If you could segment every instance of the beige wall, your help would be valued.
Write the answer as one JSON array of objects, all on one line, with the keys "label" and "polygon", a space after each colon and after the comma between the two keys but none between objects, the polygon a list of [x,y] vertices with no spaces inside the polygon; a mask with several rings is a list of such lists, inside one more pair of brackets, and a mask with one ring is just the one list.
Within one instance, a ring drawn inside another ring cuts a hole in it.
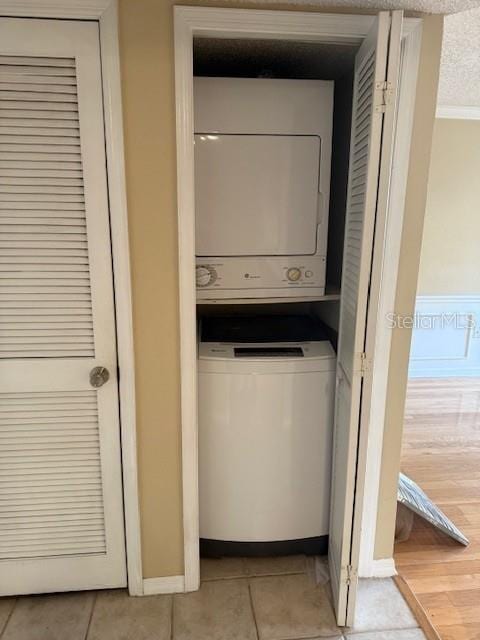
[{"label": "beige wall", "polygon": [[175,146],[171,2],[156,0],[120,0],[120,43],[123,97],[127,189],[132,275],[138,434],[138,453],[143,562],[144,577],[183,574],[183,553],[181,499],[179,378],[179,343],[177,287],[177,254]]},{"label": "beige wall", "polygon": [[[408,176],[404,228],[402,236],[399,275],[394,311],[400,314],[412,314],[414,310],[423,226],[427,196],[427,188],[438,82],[438,76],[443,25],[443,17],[431,16],[424,23],[421,60],[418,80],[410,163]],[[401,443],[411,332],[398,329],[393,332],[388,381],[387,400],[380,486],[375,553],[376,559],[391,558],[393,547],[397,486],[400,463]]]},{"label": "beige wall", "polygon": [[[173,41],[173,0],[120,0],[120,42],[126,155],[127,188],[133,285],[133,304],[136,362],[139,477],[144,577],[181,574],[183,570],[181,495],[181,455],[179,388],[179,358],[175,144]],[[422,187],[428,157],[432,94],[436,88],[436,64],[439,58],[441,18],[427,17],[422,65],[425,83],[420,94],[416,128],[419,144],[414,146],[416,173],[409,181],[409,218],[422,217],[424,201]],[[392,490],[382,497],[382,505],[387,507],[386,518],[391,517]],[[389,432],[385,442],[385,455],[391,454]],[[406,276],[405,287],[417,273],[410,270]],[[384,539],[379,535],[379,549],[383,551],[388,536]],[[405,351],[405,340],[400,345],[400,361]],[[418,224],[410,223],[411,232],[418,233]],[[293,7],[267,4],[268,9]],[[216,4],[201,1],[182,4]],[[404,246],[403,261],[408,252]]]},{"label": "beige wall", "polygon": [[480,271],[477,267],[479,252],[480,224],[480,120],[469,120],[436,119],[434,130],[431,162],[418,285],[418,295],[480,294]]}]

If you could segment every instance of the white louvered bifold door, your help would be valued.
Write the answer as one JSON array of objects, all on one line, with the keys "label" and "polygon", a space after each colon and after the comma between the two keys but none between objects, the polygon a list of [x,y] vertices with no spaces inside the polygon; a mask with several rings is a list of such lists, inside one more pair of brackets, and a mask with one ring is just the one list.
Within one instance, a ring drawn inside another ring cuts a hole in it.
[{"label": "white louvered bifold door", "polygon": [[[115,325],[98,23],[0,18],[0,550],[0,595],[124,586],[126,581],[121,472]],[[89,373],[96,366],[108,368],[110,379],[98,389],[90,384]]]},{"label": "white louvered bifold door", "polygon": [[391,167],[391,157],[394,129],[394,110],[397,87],[402,19],[402,12],[382,12],[378,16],[373,27],[357,54],[355,64],[349,174],[342,279],[336,390],[330,530],[329,537],[329,563],[338,624],[349,626],[353,623],[358,570],[358,546],[360,535],[357,514],[360,510],[363,493],[362,444],[359,440],[362,408],[367,390],[364,384],[364,356],[369,306],[372,302],[369,292],[371,280],[374,239],[386,215]]}]

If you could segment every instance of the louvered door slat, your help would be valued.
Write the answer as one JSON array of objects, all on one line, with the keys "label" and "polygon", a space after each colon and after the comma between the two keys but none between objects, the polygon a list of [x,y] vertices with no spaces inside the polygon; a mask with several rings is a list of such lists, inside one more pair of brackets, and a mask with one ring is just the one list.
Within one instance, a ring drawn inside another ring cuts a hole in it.
[{"label": "louvered door slat", "polygon": [[76,85],[74,77],[56,77],[36,75],[31,75],[27,77],[23,77],[16,74],[12,74],[0,73],[0,91],[29,92],[42,92],[64,94],[76,94]]},{"label": "louvered door slat", "polygon": [[[59,492],[51,492],[45,491],[44,493],[35,495],[34,493],[9,499],[4,497],[0,498],[2,504],[8,504],[9,502],[17,504],[46,504],[71,503],[73,498],[76,503],[101,503],[101,499],[95,496],[95,492],[83,492],[77,491],[73,496],[68,494],[63,494]],[[59,530],[70,529],[74,530],[84,528],[91,527],[90,523],[79,525],[75,523],[63,523],[58,526]],[[34,527],[39,529],[44,528],[54,528],[58,525],[52,524],[42,523]],[[13,530],[17,525],[12,523],[4,526],[6,529]],[[26,527],[18,525],[20,531],[28,528],[28,523]],[[97,518],[97,523],[102,518]]]},{"label": "louvered door slat", "polygon": [[[0,595],[125,586],[126,579],[121,480],[115,325],[98,22],[0,18],[0,380],[0,564]],[[101,389],[92,388],[89,378],[91,369],[99,365],[108,368],[111,378]]]},{"label": "louvered door slat", "polygon": [[36,166],[51,167],[53,162],[60,163],[68,163],[70,167],[74,168],[80,167],[79,159],[75,150],[62,153],[59,149],[43,153],[39,150],[34,149],[28,150],[18,145],[14,148],[5,148],[9,145],[3,145],[4,150],[0,150],[0,161],[3,163],[9,163],[13,161],[20,162],[28,161],[40,164]]},{"label": "louvered door slat", "polygon": [[[43,212],[43,216],[48,211],[48,215],[52,212],[56,211],[60,212],[77,211],[83,212],[82,220],[85,220],[84,216],[85,206],[83,202],[67,202],[63,199],[59,199],[59,201],[50,200],[46,202],[42,202],[41,198],[35,199],[32,201],[27,198],[22,201],[10,201],[6,203],[0,203],[0,210],[15,212],[17,211],[21,212],[24,211],[29,212],[28,215],[31,215],[30,211]],[[88,240],[85,236],[85,242]]]},{"label": "louvered door slat", "polygon": [[[10,123],[14,120],[33,120],[37,123],[42,120],[49,121],[62,121],[62,126],[66,126],[78,127],[78,112],[53,110],[42,108],[41,110],[38,105],[33,108],[20,107],[20,104],[12,105],[7,106],[5,100],[0,107],[0,116],[6,124]],[[47,126],[43,122],[43,126]]]},{"label": "louvered door slat", "polygon": [[77,103],[76,96],[76,86],[52,85],[39,86],[26,83],[21,85],[19,84],[5,84],[0,81],[0,99],[11,100],[45,101],[60,102],[72,102]]},{"label": "louvered door slat", "polygon": [[[10,209],[0,210],[0,222],[4,221],[4,219],[11,220],[19,219],[17,223],[26,219],[26,225],[30,221],[34,219],[37,224],[37,218],[39,218],[50,221],[54,224],[57,224],[57,219],[59,219],[66,222],[58,222],[58,224],[78,224],[83,223],[84,216],[82,211],[71,210],[67,211],[63,210],[47,210],[49,211],[32,209],[24,210]],[[75,220],[78,222],[68,222],[70,220]]]},{"label": "louvered door slat", "polygon": [[[23,492],[27,494],[33,493],[38,486],[36,478],[23,478],[20,480],[12,480],[4,481],[0,496],[9,495],[16,496]],[[94,478],[89,478],[72,476],[68,478],[68,486],[80,488],[85,487],[97,487],[101,488],[102,482],[100,477]],[[42,522],[55,522],[63,519],[67,522],[78,520],[83,520],[91,518],[91,514],[79,514],[71,513],[70,516],[62,516],[52,515],[51,517],[47,515],[42,518]],[[66,485],[65,478],[49,478],[48,482],[44,482],[42,486],[45,490],[53,488],[58,490]],[[28,524],[28,517],[23,521]]]},{"label": "louvered door slat", "polygon": [[6,139],[9,138],[12,142],[12,138],[23,138],[28,143],[36,142],[41,143],[41,138],[50,139],[50,143],[54,143],[61,140],[64,135],[69,144],[74,143],[76,139],[80,137],[79,129],[73,127],[69,128],[59,124],[56,126],[48,126],[43,122],[27,125],[25,121],[21,121],[21,127],[5,120],[0,125],[0,136]]},{"label": "louvered door slat", "polygon": [[5,412],[15,412],[18,417],[18,411],[41,411],[45,410],[52,411],[60,409],[63,407],[72,408],[87,407],[96,410],[96,402],[86,390],[84,395],[73,395],[68,392],[57,393],[53,398],[36,392],[34,396],[28,393],[2,394],[3,403],[0,411],[0,415]]},{"label": "louvered door slat", "polygon": [[[35,260],[30,257],[22,257],[18,257],[18,263],[15,270],[17,272],[26,272],[35,269],[35,273],[42,272],[64,272],[68,273],[77,272],[81,273],[88,272],[88,263],[82,262],[81,259],[75,262],[64,259],[58,259],[54,262],[52,257],[47,258],[48,261],[39,259]],[[11,271],[12,267],[7,262],[3,262],[0,258],[0,271],[5,272]],[[48,282],[42,292],[48,291],[49,283]],[[88,286],[80,291],[88,292]],[[78,293],[78,287],[74,290]]]},{"label": "louvered door slat", "polygon": [[[25,74],[33,74],[45,72],[48,75],[59,73],[75,76],[73,69],[76,66],[73,58],[57,57],[17,56],[5,55],[1,58],[6,66],[11,65],[16,71],[20,66]],[[38,69],[42,66],[42,70]]]},{"label": "louvered door slat", "polygon": [[19,161],[9,157],[4,160],[0,160],[0,174],[11,176],[48,176],[53,177],[58,175],[60,177],[81,177],[81,162],[64,164],[60,162],[49,162],[43,161],[41,164],[34,161],[29,161],[24,158]]},{"label": "louvered door slat", "polygon": [[[90,303],[89,288],[89,281],[88,277],[84,277],[85,274],[72,273],[69,278],[65,273],[63,278],[58,278],[59,272],[54,270],[50,273],[25,273],[21,271],[12,272],[15,279],[15,285],[10,286],[6,285],[3,294],[6,298],[14,293],[32,294],[24,302],[33,302],[32,306],[42,306],[42,299],[46,304],[49,300],[42,294],[49,293],[53,293],[60,296],[62,301],[67,294],[73,294],[71,301],[74,302],[77,300],[82,303],[81,306],[85,306]],[[46,275],[48,279],[48,284],[43,282]],[[87,295],[83,298],[77,295],[82,293]],[[42,281],[40,284],[36,281],[39,279]],[[66,298],[70,301],[70,296]],[[52,307],[58,306],[53,304]]]},{"label": "louvered door slat", "polygon": [[83,195],[83,189],[80,182],[78,186],[74,184],[40,184],[36,183],[24,184],[16,184],[10,181],[10,184],[5,180],[0,187],[0,193],[5,194],[30,194],[39,195],[48,194],[52,196],[67,194],[74,195]]},{"label": "louvered door slat", "polygon": [[17,142],[9,140],[1,142],[0,150],[5,153],[9,152],[17,154],[27,154],[41,160],[50,158],[51,157],[58,158],[58,155],[67,154],[75,160],[79,160],[78,154],[80,145],[69,139],[64,138],[62,142],[54,142],[44,143],[40,142],[34,143],[27,143],[23,141]]},{"label": "louvered door slat", "polygon": [[[25,99],[14,100],[10,95],[10,99],[2,98],[2,107],[8,110],[18,110],[27,112],[31,117],[34,112],[42,112],[52,114],[54,114],[54,117],[78,118],[77,106],[75,102],[65,101],[64,102],[48,100],[37,101]],[[68,112],[63,116],[59,115],[59,112]]]},{"label": "louvered door slat", "polygon": [[37,145],[67,145],[80,146],[80,137],[78,129],[51,129],[33,128],[23,129],[19,126],[16,132],[12,132],[10,128],[0,127],[0,143],[4,144]]},{"label": "louvered door slat", "polygon": [[[62,344],[76,345],[81,344],[82,346],[91,342],[92,335],[87,334],[79,337],[69,336],[62,336],[53,338],[50,336],[42,336],[42,344],[48,343],[52,346],[59,344],[59,338]],[[34,337],[22,335],[20,336],[11,336],[0,339],[0,343],[2,346],[6,344],[17,345],[22,344],[26,349],[38,345],[38,337]]]},{"label": "louvered door slat", "polygon": [[[16,531],[22,535],[35,535],[37,531],[53,530],[56,529],[61,533],[65,531],[75,531],[80,532],[86,530],[96,532],[97,525],[101,525],[103,519],[101,513],[99,516],[90,518],[81,522],[68,522],[63,521],[55,522],[47,522],[43,520],[36,521],[35,524],[27,522],[19,522],[17,517],[13,522],[4,522],[2,526],[6,532],[11,532]],[[16,498],[15,505],[27,504],[31,500],[32,504],[36,504],[49,506],[54,506],[63,502],[69,504],[73,501],[71,496],[62,495],[57,492],[55,495],[30,498],[24,496],[23,501]],[[101,499],[95,498],[93,493],[82,495],[75,495],[74,499],[77,504],[97,504],[101,505]],[[10,501],[2,499],[2,504],[8,505]]]}]

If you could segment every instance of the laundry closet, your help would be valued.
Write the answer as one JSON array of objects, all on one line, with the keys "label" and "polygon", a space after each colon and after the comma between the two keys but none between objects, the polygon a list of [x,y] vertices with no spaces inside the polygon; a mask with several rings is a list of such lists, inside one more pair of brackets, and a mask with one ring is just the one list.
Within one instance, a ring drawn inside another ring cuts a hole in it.
[{"label": "laundry closet", "polygon": [[200,551],[206,557],[328,553],[336,358],[348,175],[354,60],[358,47],[323,43],[197,38],[194,42],[194,120],[196,285],[198,340],[198,424]]}]

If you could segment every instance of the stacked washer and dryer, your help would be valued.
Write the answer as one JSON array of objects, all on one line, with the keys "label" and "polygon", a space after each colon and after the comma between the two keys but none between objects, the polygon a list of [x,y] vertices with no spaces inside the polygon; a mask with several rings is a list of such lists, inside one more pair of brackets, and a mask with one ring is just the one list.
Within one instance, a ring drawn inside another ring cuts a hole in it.
[{"label": "stacked washer and dryer", "polygon": [[[333,105],[333,83],[324,81],[226,78],[194,78],[195,129],[195,180],[197,304],[220,302],[230,305],[227,314],[201,316],[198,355],[198,394],[200,525],[201,552],[205,555],[261,555],[326,552],[328,535],[335,372],[335,354],[324,327],[316,317],[278,312],[276,303],[319,300],[325,293],[325,285]],[[268,302],[271,313],[255,312],[256,304]],[[250,303],[248,314],[241,302]]]}]

